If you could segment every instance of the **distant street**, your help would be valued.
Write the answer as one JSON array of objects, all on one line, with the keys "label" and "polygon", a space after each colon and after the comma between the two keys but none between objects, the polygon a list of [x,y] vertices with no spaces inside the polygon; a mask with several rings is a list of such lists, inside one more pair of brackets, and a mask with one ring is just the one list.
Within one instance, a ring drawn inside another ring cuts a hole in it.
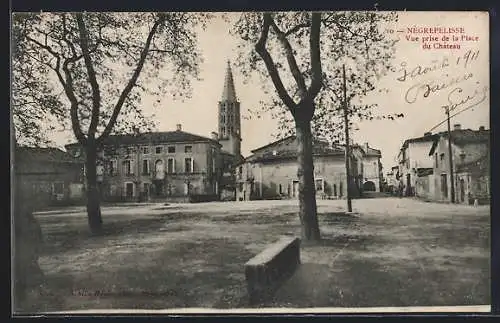
[{"label": "distant street", "polygon": [[[272,201],[224,202],[167,205],[156,204],[109,206],[103,208],[106,236],[89,238],[85,212],[83,206],[37,213],[46,242],[39,262],[46,275],[45,295],[32,297],[30,308],[42,311],[55,311],[80,309],[204,307],[219,308],[245,307],[246,289],[243,267],[245,262],[283,234],[300,235],[300,224],[296,214],[298,201],[287,200]],[[346,203],[342,200],[318,200],[318,209],[323,240],[320,246],[304,243],[301,250],[302,266],[293,278],[279,290],[274,303],[265,306],[408,306],[489,304],[489,270],[490,246],[489,207],[426,203],[411,199],[379,198],[353,201],[353,210],[358,216],[341,215]]]}]

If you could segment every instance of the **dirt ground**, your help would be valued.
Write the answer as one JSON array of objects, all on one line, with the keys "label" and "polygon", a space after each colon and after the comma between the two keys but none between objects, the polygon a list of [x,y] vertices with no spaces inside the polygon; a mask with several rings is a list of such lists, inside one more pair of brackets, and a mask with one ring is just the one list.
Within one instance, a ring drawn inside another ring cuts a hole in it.
[{"label": "dirt ground", "polygon": [[[227,202],[175,205],[150,204],[103,207],[105,235],[101,237],[90,237],[85,212],[81,206],[37,213],[45,238],[40,265],[46,276],[44,285],[36,291],[17,310],[21,312],[38,312],[89,309],[156,309],[192,307],[219,308],[247,307],[244,263],[282,235],[300,235],[297,201],[275,201]],[[318,245],[303,243],[301,250],[302,265],[293,277],[277,292],[274,301],[262,306],[287,307],[429,306],[490,304],[490,215],[488,206],[479,207],[426,203],[410,199],[383,198],[352,201],[356,216],[344,216],[345,201],[317,201],[323,241]]]}]

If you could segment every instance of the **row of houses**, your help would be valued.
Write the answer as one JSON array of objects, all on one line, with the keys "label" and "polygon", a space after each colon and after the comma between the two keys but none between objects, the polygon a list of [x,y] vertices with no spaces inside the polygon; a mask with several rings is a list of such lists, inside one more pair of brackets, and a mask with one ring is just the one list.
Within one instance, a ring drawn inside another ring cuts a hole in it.
[{"label": "row of houses", "polygon": [[[251,155],[244,160],[237,168],[237,185],[236,196],[238,201],[257,199],[289,199],[298,198],[298,188],[299,182],[297,174],[297,143],[294,135],[253,150]],[[313,142],[313,152],[315,187],[317,198],[337,199],[346,197],[348,187],[345,163],[345,147],[331,144],[324,140],[316,139]],[[364,191],[380,191],[382,179],[381,151],[370,147],[366,142],[363,146],[357,145],[351,145],[349,160],[350,168],[350,192],[352,197],[360,197]]]},{"label": "row of houses", "polygon": [[[298,198],[297,154],[296,138],[292,136],[271,143],[253,150],[251,155],[244,159],[241,153],[241,126],[240,103],[236,95],[231,67],[228,62],[221,99],[218,103],[218,131],[207,137],[183,131],[180,123],[171,131],[111,135],[104,140],[99,148],[97,164],[97,180],[102,199],[109,201],[135,201],[154,200],[182,202],[186,201],[231,200],[241,201],[256,199]],[[34,194],[52,203],[81,200],[85,187],[85,151],[78,142],[65,145],[66,152],[55,148],[34,148],[22,147],[16,162],[20,161],[18,175]],[[352,196],[359,196],[365,191],[381,191],[382,179],[381,151],[367,145],[351,145],[349,160],[351,180],[348,186],[345,164],[345,150],[343,146],[333,145],[323,140],[315,139],[313,152],[315,172],[315,189],[319,198],[345,198],[349,186]]]},{"label": "row of houses", "polygon": [[[149,201],[154,200],[184,202],[194,200],[238,200],[298,198],[298,187],[296,138],[291,136],[256,149],[246,158],[239,158],[223,150],[216,138],[204,137],[182,131],[180,124],[176,131],[110,136],[104,143],[97,161],[97,180],[103,201]],[[17,155],[19,178],[29,186],[34,196],[53,204],[83,201],[85,193],[85,151],[77,144],[68,144],[65,151],[54,148],[19,147]],[[347,182],[344,147],[333,145],[321,140],[314,140],[313,151],[316,193],[318,198],[345,198],[347,191]],[[356,197],[367,191],[380,191],[382,179],[381,151],[365,145],[351,145],[350,160],[351,196]]]},{"label": "row of houses", "polygon": [[[425,133],[424,136],[405,140],[398,155],[398,165],[393,166],[387,174],[387,180],[390,186],[403,188],[402,194],[406,196],[415,196],[429,201],[446,202],[452,201],[456,203],[469,204],[476,203],[489,203],[490,197],[490,171],[489,160],[490,144],[489,140],[490,131],[481,126],[478,130],[468,129],[462,129],[461,124],[455,124],[451,132]],[[451,136],[451,157],[450,159],[449,146]]]}]

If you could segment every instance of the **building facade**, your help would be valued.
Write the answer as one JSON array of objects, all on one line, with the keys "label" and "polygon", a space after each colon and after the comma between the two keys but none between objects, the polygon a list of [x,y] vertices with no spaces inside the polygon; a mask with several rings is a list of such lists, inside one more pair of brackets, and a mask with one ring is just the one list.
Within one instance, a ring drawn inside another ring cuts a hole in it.
[{"label": "building facade", "polygon": [[[237,185],[236,194],[238,201],[261,199],[294,199],[298,198],[299,181],[297,175],[297,143],[294,135],[259,148],[252,151],[252,155],[248,157],[237,167],[236,180]],[[315,187],[317,198],[345,198],[347,191],[347,180],[345,164],[345,154],[344,147],[332,146],[325,142],[318,140],[314,140],[313,148]],[[356,197],[361,194],[362,189],[360,180],[364,178],[358,167],[358,160],[361,150],[353,146],[350,162],[351,196]]]},{"label": "building facade", "polygon": [[456,124],[451,132],[452,170],[450,166],[449,149],[448,145],[449,141],[449,137],[447,132],[442,132],[437,135],[429,152],[429,157],[431,157],[433,162],[432,174],[427,179],[430,183],[428,196],[436,201],[440,201],[444,202],[451,201],[451,175],[453,176],[454,198],[455,203],[472,204],[477,200],[478,203],[489,203],[490,197],[490,174],[489,157],[490,147],[489,140],[490,132],[483,127],[478,130],[462,129],[460,125]]},{"label": "building facade", "polygon": [[[218,194],[219,185],[221,174],[221,146],[216,140],[182,131],[181,125],[177,125],[177,130],[168,132],[156,132],[133,135],[112,135],[105,139],[99,154],[97,177],[103,199],[108,200],[147,200],[153,198],[172,198],[185,199],[192,195],[207,195],[214,196]],[[78,144],[66,145],[68,152],[75,155],[84,155],[84,152]]]},{"label": "building facade", "polygon": [[401,148],[398,156],[399,174],[398,179],[402,182],[404,196],[420,196],[425,195],[427,191],[422,189],[421,180],[417,186],[417,179],[424,173],[428,172],[433,166],[433,162],[429,155],[429,151],[436,136],[426,132],[423,137],[418,137],[405,140]]},{"label": "building facade", "polygon": [[48,148],[16,147],[15,156],[15,164],[16,185],[20,185],[29,199],[26,199],[26,203],[33,203],[34,208],[41,208],[46,206],[59,205],[65,205],[83,202],[84,197],[83,180],[83,160],[79,158],[75,158],[63,151],[56,148]]},{"label": "building facade", "polygon": [[363,191],[369,191],[380,192],[382,183],[383,176],[382,169],[382,165],[380,161],[381,157],[381,151],[377,149],[370,147],[368,143],[364,143],[362,147],[364,154],[362,159],[363,171]]},{"label": "building facade", "polygon": [[[221,99],[218,103],[218,132],[213,132],[210,138],[183,131],[179,123],[175,131],[156,132],[116,135],[112,135],[104,140],[100,149],[97,171],[99,185],[103,199],[108,200],[130,201],[158,199],[182,202],[195,199],[205,200],[228,199],[235,199],[234,165],[242,160],[241,153],[241,135],[240,104],[236,96],[234,82],[230,65],[228,61]],[[75,156],[81,156],[85,153],[79,144],[70,144],[65,148]]]}]

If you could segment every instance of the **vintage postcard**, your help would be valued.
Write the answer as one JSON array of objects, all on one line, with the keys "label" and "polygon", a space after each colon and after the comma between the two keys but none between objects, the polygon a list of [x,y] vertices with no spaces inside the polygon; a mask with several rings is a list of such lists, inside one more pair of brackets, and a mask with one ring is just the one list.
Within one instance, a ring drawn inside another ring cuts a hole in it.
[{"label": "vintage postcard", "polygon": [[12,241],[13,314],[20,315],[56,313],[295,313],[490,312],[490,139],[489,12],[376,11],[195,13],[191,12],[71,13],[12,13],[11,34]]}]

